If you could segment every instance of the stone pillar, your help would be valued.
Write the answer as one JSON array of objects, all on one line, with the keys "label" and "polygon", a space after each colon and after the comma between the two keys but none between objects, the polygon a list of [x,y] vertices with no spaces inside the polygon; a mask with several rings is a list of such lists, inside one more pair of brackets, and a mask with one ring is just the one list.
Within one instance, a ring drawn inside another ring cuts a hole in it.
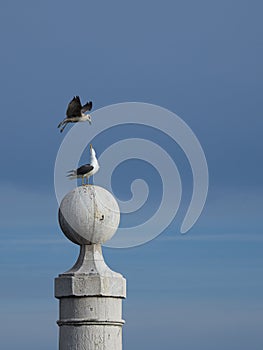
[{"label": "stone pillar", "polygon": [[102,254],[101,244],[113,236],[118,226],[120,214],[117,203],[109,192],[98,186],[87,185],[76,188],[65,196],[60,205],[59,216],[60,227],[66,236],[75,243],[80,245],[80,253],[77,261],[71,269],[59,275],[55,280],[55,296],[60,300],[58,324],[60,328],[59,337],[59,350],[122,350],[122,327],[124,323],[122,319],[122,300],[126,295],[126,282],[122,275],[113,271],[105,264]]}]

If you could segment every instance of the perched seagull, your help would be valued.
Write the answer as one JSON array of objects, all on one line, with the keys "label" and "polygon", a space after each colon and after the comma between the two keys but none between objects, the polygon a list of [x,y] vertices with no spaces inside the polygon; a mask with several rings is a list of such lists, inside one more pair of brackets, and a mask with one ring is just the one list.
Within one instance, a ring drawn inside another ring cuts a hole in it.
[{"label": "perched seagull", "polygon": [[64,128],[66,127],[67,123],[72,123],[88,121],[91,125],[91,117],[89,114],[85,114],[85,112],[90,111],[92,108],[92,101],[87,102],[86,104],[82,106],[81,103],[79,96],[74,96],[70,103],[69,102],[68,107],[66,113],[66,117],[60,124],[59,122],[58,128],[61,128],[59,132],[63,132]]},{"label": "perched seagull", "polygon": [[91,143],[90,146],[90,164],[86,164],[82,166],[77,169],[69,171],[67,176],[71,179],[82,178],[82,185],[84,185],[84,178],[86,178],[86,185],[88,182],[88,178],[93,175],[99,170],[99,165],[96,156],[95,150],[93,149]]}]

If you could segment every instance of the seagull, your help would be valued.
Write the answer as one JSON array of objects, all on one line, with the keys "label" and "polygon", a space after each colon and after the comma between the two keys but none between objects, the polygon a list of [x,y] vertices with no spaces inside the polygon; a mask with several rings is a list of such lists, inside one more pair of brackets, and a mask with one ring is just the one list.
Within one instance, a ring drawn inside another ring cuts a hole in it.
[{"label": "seagull", "polygon": [[59,123],[58,128],[61,128],[59,132],[63,132],[64,128],[66,127],[67,123],[72,123],[88,121],[91,125],[91,117],[89,114],[85,114],[85,112],[90,111],[92,108],[92,101],[87,102],[86,104],[82,106],[81,103],[79,96],[74,96],[73,98],[68,105],[68,107],[66,113],[66,117],[63,121]]},{"label": "seagull", "polygon": [[76,169],[72,170],[69,171],[67,177],[70,179],[82,178],[82,185],[84,185],[84,178],[86,178],[86,184],[88,184],[88,178],[93,175],[99,170],[99,166],[98,161],[96,157],[96,153],[94,149],[90,143],[90,164],[86,164]]}]

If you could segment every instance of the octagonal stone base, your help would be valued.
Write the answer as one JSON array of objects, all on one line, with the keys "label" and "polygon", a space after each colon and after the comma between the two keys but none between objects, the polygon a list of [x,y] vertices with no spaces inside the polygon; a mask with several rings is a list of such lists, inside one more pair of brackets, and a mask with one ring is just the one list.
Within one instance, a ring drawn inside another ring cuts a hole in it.
[{"label": "octagonal stone base", "polygon": [[75,265],[68,271],[60,275],[55,280],[55,295],[60,301],[60,312],[58,324],[60,327],[59,350],[122,350],[122,327],[124,323],[122,319],[122,299],[126,297],[126,281],[122,275],[111,270],[104,262],[100,245],[94,244],[81,246],[80,255]]}]

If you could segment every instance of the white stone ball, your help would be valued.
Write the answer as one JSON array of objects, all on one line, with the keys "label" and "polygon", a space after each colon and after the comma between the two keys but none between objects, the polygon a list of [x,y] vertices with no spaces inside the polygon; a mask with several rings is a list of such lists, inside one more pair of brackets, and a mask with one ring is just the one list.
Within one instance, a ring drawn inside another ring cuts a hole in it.
[{"label": "white stone ball", "polygon": [[117,230],[120,219],[120,211],[117,202],[110,192],[101,187],[92,185],[84,185],[76,188],[67,194],[63,199],[60,205],[59,212],[59,223],[62,230],[66,237],[75,243],[80,245],[87,244],[102,244],[111,238]]}]

